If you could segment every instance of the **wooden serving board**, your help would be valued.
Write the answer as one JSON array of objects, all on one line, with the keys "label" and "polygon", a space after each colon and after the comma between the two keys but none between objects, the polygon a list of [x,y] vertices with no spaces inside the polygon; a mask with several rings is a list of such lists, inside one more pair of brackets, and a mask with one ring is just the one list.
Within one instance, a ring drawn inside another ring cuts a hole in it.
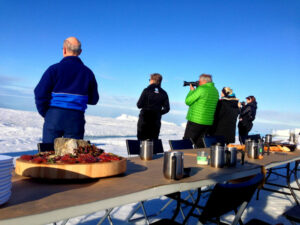
[{"label": "wooden serving board", "polygon": [[16,174],[23,176],[35,178],[56,179],[81,179],[96,178],[107,177],[117,175],[126,172],[127,165],[127,161],[124,157],[119,161],[91,163],[61,164],[42,164],[32,163],[24,160],[18,159],[16,161],[16,166],[15,170]]}]

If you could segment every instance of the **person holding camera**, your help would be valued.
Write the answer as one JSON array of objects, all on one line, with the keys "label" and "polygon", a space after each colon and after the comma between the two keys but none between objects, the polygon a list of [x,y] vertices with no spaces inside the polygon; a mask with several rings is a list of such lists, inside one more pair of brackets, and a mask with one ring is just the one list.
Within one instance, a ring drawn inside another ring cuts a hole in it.
[{"label": "person holding camera", "polygon": [[255,118],[257,109],[257,105],[256,98],[253,96],[248,96],[246,99],[247,103],[246,105],[240,104],[239,105],[239,106],[241,110],[238,126],[239,132],[239,139],[241,144],[244,144],[247,137],[249,133],[253,126],[253,122]]},{"label": "person holding camera", "polygon": [[89,68],[85,66],[79,57],[81,53],[81,43],[76,37],[68,37],[63,44],[63,59],[59,62],[49,67],[44,73],[41,79],[34,90],[36,107],[40,115],[44,118],[43,133],[43,143],[53,143],[55,138],[61,137],[79,139],[83,139],[84,135],[84,129],[85,121],[84,114],[88,104],[92,105],[96,105],[99,99],[98,88],[97,82],[93,73]]},{"label": "person holding camera", "polygon": [[235,139],[236,127],[237,119],[240,112],[239,106],[238,105],[239,101],[234,94],[232,89],[228,87],[224,87],[221,92],[221,98],[218,102],[216,110],[214,117],[214,121],[212,126],[209,131],[209,134],[215,136],[224,136],[226,145],[227,144],[232,143],[235,143]]},{"label": "person holding camera", "polygon": [[201,74],[199,78],[199,86],[195,89],[191,83],[190,86],[190,91],[186,97],[185,102],[189,107],[188,112],[186,118],[188,120],[187,123],[183,139],[191,139],[195,145],[196,148],[204,147],[203,138],[209,128],[213,123],[214,115],[219,97],[219,94],[212,81],[212,76],[208,74]]},{"label": "person holding camera", "polygon": [[161,123],[161,119],[162,115],[168,113],[170,109],[169,101],[167,93],[161,87],[162,75],[158,73],[154,73],[150,75],[149,83],[151,84],[146,88],[144,89],[137,103],[137,107],[141,110],[139,115],[139,119],[137,125],[137,136],[138,140],[145,140],[149,139],[154,140],[158,139],[160,131]]}]

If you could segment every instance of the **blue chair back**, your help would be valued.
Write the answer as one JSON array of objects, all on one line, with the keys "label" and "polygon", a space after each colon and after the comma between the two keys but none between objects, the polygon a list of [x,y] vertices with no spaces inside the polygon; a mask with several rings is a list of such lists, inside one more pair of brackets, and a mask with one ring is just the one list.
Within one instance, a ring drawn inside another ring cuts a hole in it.
[{"label": "blue chair back", "polygon": [[192,141],[189,139],[183,139],[181,140],[169,140],[169,143],[171,150],[177,150],[188,149],[192,149],[194,148],[193,145]]},{"label": "blue chair back", "polygon": [[223,136],[204,136],[203,139],[204,144],[205,148],[209,148],[209,147],[218,143],[222,144],[220,145],[225,145],[225,137]]}]

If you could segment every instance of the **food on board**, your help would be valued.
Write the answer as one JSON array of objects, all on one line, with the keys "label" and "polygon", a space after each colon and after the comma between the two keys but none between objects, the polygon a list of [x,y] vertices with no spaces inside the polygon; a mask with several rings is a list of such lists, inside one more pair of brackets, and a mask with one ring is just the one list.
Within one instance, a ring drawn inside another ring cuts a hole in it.
[{"label": "food on board", "polygon": [[245,150],[245,145],[232,144],[228,144],[227,147],[234,147],[238,150]]},{"label": "food on board", "polygon": [[[270,151],[279,152],[290,152],[291,150],[290,148],[286,146],[277,145],[275,146],[270,146]],[[228,144],[227,147],[234,147],[238,149],[239,150],[245,150],[245,145],[232,144]],[[267,151],[268,149],[268,148],[266,145],[264,148],[264,151]]]},{"label": "food on board", "polygon": [[[278,145],[274,146],[270,146],[270,151],[279,152],[289,152],[291,151],[289,147],[285,146]],[[264,147],[264,150],[267,151],[268,149],[268,147]]]},{"label": "food on board", "polygon": [[56,156],[54,151],[40,152],[34,155],[23,155],[19,158],[22,160],[27,161],[34,163],[57,164],[66,164],[85,163],[108,162],[114,161],[118,161],[122,159],[123,158],[119,156],[112,153],[107,153],[102,149],[98,148],[94,145],[90,145],[83,147],[79,147],[75,149],[73,154],[66,154],[62,156],[57,155]]}]

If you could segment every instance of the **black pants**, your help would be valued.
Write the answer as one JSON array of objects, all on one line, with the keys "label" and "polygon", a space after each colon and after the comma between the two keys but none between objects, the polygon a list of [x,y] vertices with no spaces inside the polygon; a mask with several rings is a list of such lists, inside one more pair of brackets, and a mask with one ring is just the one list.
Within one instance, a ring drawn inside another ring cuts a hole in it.
[{"label": "black pants", "polygon": [[188,121],[186,127],[183,139],[192,139],[192,140],[194,143],[196,148],[204,148],[205,146],[203,141],[203,137],[204,137],[208,130],[211,126],[207,125],[203,125]]},{"label": "black pants", "polygon": [[140,114],[137,126],[137,136],[138,140],[145,140],[149,139],[154,140],[158,139],[160,131],[161,125],[161,115],[152,111],[142,111]]},{"label": "black pants", "polygon": [[253,123],[251,122],[246,122],[248,123],[240,121],[238,124],[239,136],[240,143],[243,144],[245,143],[245,139],[247,138],[248,134],[252,128],[253,127]]}]

